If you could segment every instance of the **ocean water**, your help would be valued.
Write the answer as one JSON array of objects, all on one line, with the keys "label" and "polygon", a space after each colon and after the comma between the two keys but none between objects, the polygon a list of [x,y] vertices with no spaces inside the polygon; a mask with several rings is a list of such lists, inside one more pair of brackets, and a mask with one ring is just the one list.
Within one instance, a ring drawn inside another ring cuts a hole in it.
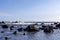
[{"label": "ocean water", "polygon": [[[54,32],[52,33],[44,33],[43,30],[41,30],[37,32],[27,32],[21,31],[23,32],[18,32],[18,34],[16,35],[11,34],[15,31],[18,31],[16,29],[21,27],[25,28],[27,26],[15,26],[15,29],[11,31],[8,27],[8,29],[2,29],[0,25],[0,40],[5,40],[4,36],[5,37],[6,37],[10,38],[7,40],[60,40],[60,29],[54,29]],[[4,31],[4,33],[1,33],[1,31]],[[25,35],[22,34],[26,33],[25,34]],[[38,25],[38,27],[39,27],[39,26]]]}]

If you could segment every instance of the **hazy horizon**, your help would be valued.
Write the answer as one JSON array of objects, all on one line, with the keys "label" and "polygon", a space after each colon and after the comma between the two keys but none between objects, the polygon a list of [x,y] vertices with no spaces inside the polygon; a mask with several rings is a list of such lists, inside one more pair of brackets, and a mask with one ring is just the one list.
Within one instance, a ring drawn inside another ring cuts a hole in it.
[{"label": "hazy horizon", "polygon": [[60,21],[60,0],[0,0],[0,21]]}]

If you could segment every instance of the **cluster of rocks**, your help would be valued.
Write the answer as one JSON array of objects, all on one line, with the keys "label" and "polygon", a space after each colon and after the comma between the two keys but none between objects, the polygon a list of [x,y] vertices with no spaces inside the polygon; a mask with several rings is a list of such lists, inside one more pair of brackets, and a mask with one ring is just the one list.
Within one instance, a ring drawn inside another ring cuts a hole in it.
[{"label": "cluster of rocks", "polygon": [[[55,27],[51,25],[44,25],[44,23],[41,23],[41,27],[37,28],[34,26],[38,24],[31,24],[27,26],[25,29],[24,28],[18,28],[16,29],[17,31],[15,31],[12,33],[13,35],[17,35],[18,34],[18,32],[21,32],[21,31],[27,31],[27,32],[37,32],[41,30],[43,30],[43,32],[45,32],[45,33],[51,33],[51,32],[54,32],[54,29],[59,29],[60,28],[60,23],[54,23]],[[14,30],[15,29],[15,26],[10,26],[10,27],[9,26],[5,24],[5,25],[0,26],[4,29],[8,29],[9,28],[10,30]],[[5,40],[9,40],[9,37],[6,36],[6,37],[4,37]],[[4,31],[1,31],[1,33],[4,33]],[[23,35],[27,35],[24,32]],[[17,32],[17,31],[19,31]]]},{"label": "cluster of rocks", "polygon": [[48,33],[53,32],[53,26],[47,25],[48,26],[42,25],[42,30],[43,28],[44,32]]},{"label": "cluster of rocks", "polygon": [[[41,23],[42,26],[38,28],[36,28],[34,24],[32,24],[28,25],[25,29],[23,28],[19,28],[15,30],[18,30],[13,32],[12,34],[17,35],[17,32],[18,31],[19,32],[23,31],[32,32],[36,32],[40,30],[42,30],[46,33],[50,33],[55,31],[52,29],[56,29],[60,28],[60,23],[56,24],[58,23],[54,23],[55,27],[54,27],[51,25],[42,25]],[[10,30],[14,30],[15,27],[14,26],[8,27],[8,25],[2,25],[2,28],[5,29],[9,28]],[[8,40],[8,37],[5,37],[5,40]],[[1,31],[1,33],[4,33],[4,31]],[[25,33],[22,34],[25,35]]]},{"label": "cluster of rocks", "polygon": [[[55,23],[53,23],[57,26],[54,27],[50,25],[42,25],[42,27],[36,28],[34,24],[29,25],[24,29],[25,28],[20,28],[16,29],[19,31],[17,32],[24,31],[30,32],[39,31],[40,29],[43,30],[45,31],[43,32],[53,32],[53,29],[57,29],[60,28],[60,22],[59,24]],[[3,30],[4,29],[7,29],[9,27],[6,25],[2,25]],[[12,26],[11,25],[10,30],[13,30],[14,28],[14,26]],[[3,34],[3,31],[2,32]]]}]

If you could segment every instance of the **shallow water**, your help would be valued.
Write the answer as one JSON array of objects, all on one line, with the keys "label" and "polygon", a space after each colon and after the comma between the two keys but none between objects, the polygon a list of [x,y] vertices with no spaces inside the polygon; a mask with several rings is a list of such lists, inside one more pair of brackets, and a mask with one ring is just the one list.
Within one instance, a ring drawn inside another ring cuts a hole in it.
[{"label": "shallow water", "polygon": [[[38,32],[25,32],[21,31],[23,32],[18,32],[18,34],[16,35],[11,34],[15,31],[18,31],[14,29],[15,30],[10,31],[8,27],[8,29],[2,29],[0,25],[0,32],[2,31],[6,31],[4,33],[0,33],[0,40],[6,40],[3,38],[7,36],[9,39],[10,40],[60,40],[60,29],[54,29],[54,32],[52,33],[44,33],[43,30],[41,30]],[[17,25],[16,29],[18,27],[19,28]],[[25,33],[25,35],[22,34]]]}]

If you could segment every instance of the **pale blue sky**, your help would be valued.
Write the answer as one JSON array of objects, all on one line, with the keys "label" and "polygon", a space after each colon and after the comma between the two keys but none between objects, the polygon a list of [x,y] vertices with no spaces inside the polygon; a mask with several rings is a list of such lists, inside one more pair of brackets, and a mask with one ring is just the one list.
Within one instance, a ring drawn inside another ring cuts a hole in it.
[{"label": "pale blue sky", "polygon": [[28,21],[60,21],[60,0],[0,0],[0,21],[11,21],[15,20]]}]

